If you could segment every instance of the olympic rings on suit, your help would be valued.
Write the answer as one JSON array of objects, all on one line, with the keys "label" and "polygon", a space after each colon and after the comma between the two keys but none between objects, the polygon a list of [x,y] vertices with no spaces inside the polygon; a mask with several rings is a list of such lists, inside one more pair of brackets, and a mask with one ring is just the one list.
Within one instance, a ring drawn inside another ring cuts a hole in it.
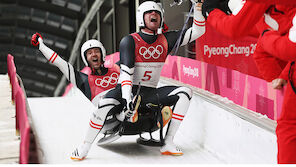
[{"label": "olympic rings on suit", "polygon": [[117,84],[118,76],[118,74],[117,73],[113,73],[109,76],[105,76],[102,80],[101,78],[97,78],[95,81],[95,85],[97,85],[97,86],[105,88],[109,86],[110,84],[113,85]]},{"label": "olympic rings on suit", "polygon": [[143,56],[146,59],[150,59],[152,56],[154,59],[158,59],[161,55],[162,54],[164,49],[163,48],[161,45],[157,45],[156,47],[151,46],[148,48],[147,48],[144,46],[142,46],[139,50],[139,54]]}]

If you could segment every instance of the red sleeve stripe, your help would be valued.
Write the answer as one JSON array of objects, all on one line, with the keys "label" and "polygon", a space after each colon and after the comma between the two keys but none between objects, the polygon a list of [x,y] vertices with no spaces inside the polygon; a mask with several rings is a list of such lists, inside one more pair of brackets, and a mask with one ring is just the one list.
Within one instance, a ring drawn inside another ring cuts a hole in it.
[{"label": "red sleeve stripe", "polygon": [[50,61],[51,61],[53,57],[54,57],[56,53],[54,52],[49,60]]},{"label": "red sleeve stripe", "polygon": [[205,26],[205,21],[198,21],[194,19],[194,24],[198,26]]},{"label": "red sleeve stripe", "polygon": [[185,116],[181,115],[173,113],[172,119],[173,117],[174,119],[182,121],[184,117]]},{"label": "red sleeve stripe", "polygon": [[125,84],[121,84],[121,86],[130,85],[131,87],[131,83],[123,83]]},{"label": "red sleeve stripe", "polygon": [[178,120],[182,121],[183,119],[172,116],[172,118]]},{"label": "red sleeve stripe", "polygon": [[123,81],[121,82],[121,86],[128,85],[132,85],[132,82],[128,80]]},{"label": "red sleeve stripe", "polygon": [[55,57],[52,61],[53,64],[54,62],[58,56],[58,55],[57,53]]},{"label": "red sleeve stripe", "polygon": [[102,125],[97,124],[93,123],[90,119],[90,124],[94,125],[95,126],[102,127]]},{"label": "red sleeve stripe", "polygon": [[57,57],[58,55],[54,52],[49,60],[49,62],[50,60],[52,64],[53,63]]},{"label": "red sleeve stripe", "polygon": [[133,82],[129,80],[125,80],[121,82],[123,83],[128,82],[126,83],[131,83]]},{"label": "red sleeve stripe", "polygon": [[100,130],[102,128],[98,127],[93,126],[91,123],[89,124],[92,128]]},{"label": "red sleeve stripe", "polygon": [[176,116],[184,118],[184,116],[182,115],[177,114],[173,113],[174,116]]}]

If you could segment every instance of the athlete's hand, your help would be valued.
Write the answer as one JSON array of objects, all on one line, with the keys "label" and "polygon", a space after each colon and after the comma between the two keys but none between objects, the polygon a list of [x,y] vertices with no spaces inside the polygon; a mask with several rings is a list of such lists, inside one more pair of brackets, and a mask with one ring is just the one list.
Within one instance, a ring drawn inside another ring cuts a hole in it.
[{"label": "athlete's hand", "polygon": [[32,45],[35,46],[39,47],[39,43],[38,39],[40,38],[43,39],[41,35],[37,32],[36,33],[32,35],[31,42]]},{"label": "athlete's hand", "polygon": [[197,2],[195,6],[196,10],[201,11],[202,11],[202,2]]},{"label": "athlete's hand", "polygon": [[137,110],[133,107],[133,103],[134,102],[130,101],[128,103],[126,99],[123,99],[124,103],[124,108],[123,110],[125,114],[125,120],[127,120],[129,122],[133,123],[137,122],[138,118],[138,114]]},{"label": "athlete's hand", "polygon": [[219,0],[204,0],[203,4],[202,5],[202,13],[205,18],[207,18],[211,11],[215,10],[214,9],[219,7]]},{"label": "athlete's hand", "polygon": [[279,78],[277,78],[273,80],[272,83],[272,87],[275,89],[282,89],[287,83],[287,81],[283,79]]}]

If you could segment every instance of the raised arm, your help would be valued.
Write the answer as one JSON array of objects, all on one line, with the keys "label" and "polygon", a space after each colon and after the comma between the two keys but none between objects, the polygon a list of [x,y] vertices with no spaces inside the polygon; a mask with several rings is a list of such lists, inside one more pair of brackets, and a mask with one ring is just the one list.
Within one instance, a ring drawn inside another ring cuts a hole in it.
[{"label": "raised arm", "polygon": [[185,34],[183,34],[181,44],[180,46],[183,46],[197,39],[202,36],[205,32],[205,19],[202,14],[201,9],[201,3],[197,3],[195,7],[194,8],[194,14],[192,27],[186,30]]},{"label": "raised arm", "polygon": [[203,9],[208,11],[209,14],[207,18],[207,23],[214,27],[217,31],[226,36],[233,39],[236,39],[249,35],[252,28],[261,18],[269,6],[269,5],[252,2],[247,0],[243,5],[236,15],[228,15],[224,13],[224,12],[217,8],[207,9]]},{"label": "raised arm", "polygon": [[[180,46],[183,46],[197,39],[202,36],[205,32],[205,19],[202,14],[200,5],[202,4],[198,2],[194,9],[194,14],[192,27],[184,31],[181,37]],[[181,32],[181,30],[177,30],[179,31],[171,31],[164,33],[165,37],[167,38],[168,44],[168,54],[174,48],[175,44],[177,41]]]},{"label": "raised arm", "polygon": [[43,43],[43,39],[41,35],[38,33],[34,33],[31,40],[32,45],[37,47],[49,62],[49,63],[54,65],[58,67],[60,70],[73,85],[76,86],[75,71],[72,65],[67,62],[61,58],[58,54],[48,47]]}]

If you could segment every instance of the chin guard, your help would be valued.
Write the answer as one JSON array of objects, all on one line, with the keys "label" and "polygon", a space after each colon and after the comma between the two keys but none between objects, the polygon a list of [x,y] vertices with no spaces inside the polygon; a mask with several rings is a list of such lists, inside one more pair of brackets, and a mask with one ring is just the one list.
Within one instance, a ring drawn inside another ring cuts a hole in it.
[{"label": "chin guard", "polygon": [[157,34],[162,34],[162,30],[164,30],[162,28],[158,28],[157,30]]}]

